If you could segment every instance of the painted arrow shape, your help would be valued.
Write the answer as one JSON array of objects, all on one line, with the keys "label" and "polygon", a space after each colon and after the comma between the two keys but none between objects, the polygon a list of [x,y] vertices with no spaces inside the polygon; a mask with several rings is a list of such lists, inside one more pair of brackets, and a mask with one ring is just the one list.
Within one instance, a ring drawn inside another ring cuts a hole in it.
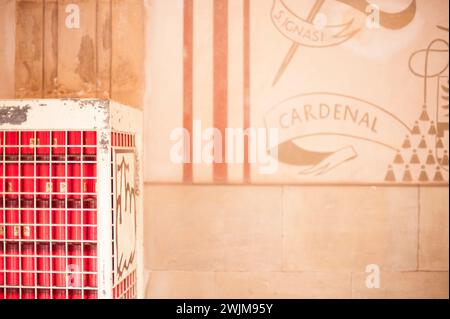
[{"label": "painted arrow shape", "polygon": [[[284,73],[291,61],[298,49],[300,45],[299,43],[294,42],[291,47],[289,51],[283,61],[276,75],[273,83],[272,86],[275,86],[281,77]],[[325,0],[317,0],[308,16],[307,21],[307,22],[312,23],[313,23],[315,19],[321,8],[325,2]]]}]

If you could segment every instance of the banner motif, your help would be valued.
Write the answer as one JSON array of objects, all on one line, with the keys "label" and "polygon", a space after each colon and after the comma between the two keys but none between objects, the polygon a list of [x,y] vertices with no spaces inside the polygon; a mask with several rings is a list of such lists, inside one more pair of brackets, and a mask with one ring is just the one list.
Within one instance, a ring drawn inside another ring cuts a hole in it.
[{"label": "banner motif", "polygon": [[374,104],[354,97],[338,94],[326,93],[309,93],[296,96],[282,102],[267,113],[265,118],[266,128],[279,128],[278,160],[284,163],[299,166],[310,166],[299,173],[320,175],[343,163],[355,159],[358,155],[352,145],[341,146],[324,152],[312,149],[302,145],[302,138],[313,138],[317,136],[324,136],[343,137],[361,140],[377,144],[396,152],[404,140],[411,132],[408,126],[392,113]]},{"label": "banner motif", "polygon": [[[323,48],[338,45],[344,42],[352,37],[362,29],[362,27],[353,27],[354,21],[353,19],[341,25],[335,25],[319,26],[315,22],[318,13],[326,0],[317,0],[311,10],[306,19],[301,18],[288,8],[282,0],[274,0],[271,15],[272,21],[276,28],[286,37],[292,41],[292,45],[282,63],[275,76],[272,86],[276,85],[289,65],[296,52],[301,45],[308,47]],[[413,0],[405,10],[394,13],[390,13],[378,10],[377,14],[379,19],[378,24],[388,29],[400,29],[411,23],[416,14],[416,1]],[[371,4],[364,0],[337,0],[367,15],[375,9]]]},{"label": "banner motif", "polygon": [[[359,27],[354,27],[354,18],[342,24],[336,25],[328,25],[320,27],[312,21],[303,18],[296,14],[281,0],[274,0],[271,16],[273,24],[283,35],[295,43],[308,47],[328,47],[338,45],[348,40],[362,29]],[[393,14],[379,10],[379,25],[388,29],[400,29],[411,23],[416,13],[416,2],[413,0],[405,10]],[[367,11],[371,4],[364,0],[336,0],[339,2],[346,4],[363,13],[368,15]]]},{"label": "banner motif", "polygon": [[306,20],[300,17],[294,13],[286,6],[282,0],[275,0],[273,6],[271,16],[273,23],[280,32],[289,39],[294,42],[309,47],[327,47],[337,45],[346,41],[359,31],[359,29],[352,29],[353,19],[343,24],[337,25],[328,25],[320,28],[313,23]]}]

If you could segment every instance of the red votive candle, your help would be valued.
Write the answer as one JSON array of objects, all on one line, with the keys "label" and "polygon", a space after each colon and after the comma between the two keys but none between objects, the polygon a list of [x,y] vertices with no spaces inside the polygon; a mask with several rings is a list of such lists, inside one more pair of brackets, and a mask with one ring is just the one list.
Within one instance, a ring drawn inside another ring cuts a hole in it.
[{"label": "red votive candle", "polygon": [[57,289],[58,290],[53,290],[53,299],[67,299],[66,295],[66,291],[65,290]]},{"label": "red votive candle", "polygon": [[50,294],[50,290],[48,289],[38,289],[37,294],[37,299],[49,299],[51,298]]},{"label": "red votive candle", "polygon": [[33,208],[34,206],[34,202],[33,198],[28,200],[22,200],[21,207],[22,211],[21,212],[21,221],[22,239],[27,240],[31,240],[35,238],[35,212]]},{"label": "red votive candle", "polygon": [[52,215],[52,236],[54,240],[65,240],[66,238],[66,211],[64,207],[64,201],[62,200],[54,200],[53,202]]},{"label": "red votive candle", "polygon": [[76,198],[80,199],[82,190],[81,189],[81,164],[79,163],[69,163],[68,172],[68,193],[69,198]]},{"label": "red votive candle", "polygon": [[34,148],[36,143],[34,131],[22,131],[21,134],[21,156],[22,160],[33,160],[34,154]]},{"label": "red votive candle", "polygon": [[69,278],[68,283],[69,287],[81,287],[83,283],[82,281],[83,261],[82,255],[81,244],[70,244],[69,247]]},{"label": "red votive candle", "polygon": [[6,299],[18,299],[20,298],[20,294],[19,289],[15,288],[7,288],[6,291]]},{"label": "red votive candle", "polygon": [[85,299],[97,299],[97,291],[91,290],[86,290],[85,293]]},{"label": "red votive candle", "polygon": [[66,257],[65,244],[54,244],[53,247],[53,252],[52,256],[53,262],[53,285],[57,287],[62,287],[66,286]]},{"label": "red votive candle", "polygon": [[[5,277],[5,271],[4,273],[5,268],[4,261],[5,261],[5,257],[4,242],[0,242],[0,286],[4,285]],[[2,288],[0,288],[0,293],[2,290]]]},{"label": "red votive candle", "polygon": [[65,172],[66,167],[64,163],[54,163],[53,165],[52,163],[53,175],[53,185],[54,193],[56,193],[53,198],[64,199],[65,195],[67,191],[67,186],[65,177],[66,175],[66,170]]},{"label": "red votive candle", "polygon": [[52,190],[52,185],[50,181],[50,165],[46,163],[38,163],[37,166],[37,174],[38,178],[37,183],[37,189],[38,195],[37,193],[38,198],[44,198],[48,199]]},{"label": "red votive candle", "polygon": [[54,160],[64,160],[66,149],[66,133],[63,131],[53,131],[52,134],[52,156]]},{"label": "red votive candle", "polygon": [[51,221],[49,207],[49,200],[47,199],[37,199],[37,206],[38,208],[36,212],[37,220],[37,238],[40,240],[50,240],[50,225]]},{"label": "red votive candle", "polygon": [[96,241],[97,239],[97,217],[96,202],[96,198],[85,198],[84,201],[84,217],[85,239],[91,241]]},{"label": "red votive candle", "polygon": [[80,160],[81,154],[81,149],[82,141],[81,132],[79,131],[69,131],[68,134],[68,150],[69,160],[71,161],[75,161]]},{"label": "red votive candle", "polygon": [[19,284],[19,251],[18,244],[16,243],[7,243],[6,246],[6,270],[8,271],[6,277],[6,284],[10,286],[18,286]]},{"label": "red votive candle", "polygon": [[21,197],[24,198],[29,199],[33,199],[34,197],[34,175],[35,177],[34,170],[34,164],[30,163],[25,163],[21,165]]},{"label": "red votive candle", "polygon": [[71,199],[69,202],[70,205],[68,213],[69,223],[69,239],[72,240],[80,240],[83,238],[82,233],[83,229],[82,224],[82,222],[81,199]]},{"label": "red votive candle", "polygon": [[18,199],[6,199],[6,208],[5,212],[6,228],[6,238],[9,239],[14,240],[19,239],[19,235],[20,230],[19,225],[19,216],[18,203]]},{"label": "red votive candle", "polygon": [[23,243],[22,246],[21,255],[22,285],[27,286],[35,286],[35,268],[34,247],[34,243]]},{"label": "red votive candle", "polygon": [[[49,287],[50,285],[50,272],[51,268],[50,261],[50,248],[49,244],[45,243],[46,244],[37,244],[37,248],[38,254],[37,260],[38,276],[37,274],[38,280],[38,285],[42,287]],[[46,290],[42,290],[43,293]]]},{"label": "red votive candle", "polygon": [[5,145],[6,143],[5,152],[5,159],[8,161],[17,161],[19,150],[18,146],[19,142],[19,136],[17,130],[16,132],[12,131],[8,131],[6,132],[5,133]]},{"label": "red votive candle", "polygon": [[[4,208],[3,198],[1,196],[0,198],[0,240],[4,239],[5,237],[5,224],[4,226],[5,220],[5,215],[4,217],[5,212],[3,208]],[[1,242],[0,244],[1,246]]]},{"label": "red votive candle", "polygon": [[85,245],[84,250],[84,254],[90,258],[86,258],[86,270],[88,273],[86,277],[87,279],[86,285],[90,287],[97,287],[97,248],[95,244],[91,245],[90,243],[89,245]]},{"label": "red votive candle", "polygon": [[11,163],[6,163],[5,173],[6,177],[5,180],[6,194],[6,198],[14,199],[18,198],[19,184],[19,173],[18,169],[19,167],[17,163],[15,162],[9,162]]},{"label": "red votive candle", "polygon": [[84,153],[86,159],[95,160],[96,150],[97,139],[96,137],[97,135],[95,131],[85,131],[84,133],[83,131],[83,135]]},{"label": "red votive candle", "polygon": [[37,131],[36,134],[37,147],[36,152],[37,156],[36,156],[38,161],[45,161],[49,160],[50,152],[50,147],[51,143],[50,138],[50,132],[48,131]]},{"label": "red votive candle", "polygon": [[70,290],[69,293],[69,299],[82,299],[82,294],[81,290]]},{"label": "red votive candle", "polygon": [[35,299],[35,290],[33,289],[23,289],[22,292],[22,299]]}]

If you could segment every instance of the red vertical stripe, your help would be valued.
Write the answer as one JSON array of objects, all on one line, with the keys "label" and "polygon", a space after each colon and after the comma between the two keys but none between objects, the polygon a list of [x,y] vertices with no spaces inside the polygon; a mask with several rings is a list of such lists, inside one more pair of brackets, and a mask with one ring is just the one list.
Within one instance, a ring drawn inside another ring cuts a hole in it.
[{"label": "red vertical stripe", "polygon": [[185,0],[184,3],[184,44],[183,79],[183,126],[189,133],[189,142],[185,143],[185,147],[189,148],[189,161],[184,163],[183,170],[183,182],[190,183],[193,179],[193,168],[192,164],[193,154],[192,146],[193,137],[192,139],[193,107],[193,0]]},{"label": "red vertical stripe", "polygon": [[[225,151],[226,146],[225,137],[225,130],[227,126],[228,109],[228,0],[214,0],[213,37],[213,58],[214,74],[213,79],[214,109],[214,113],[213,117],[214,127],[221,131],[222,137],[221,146],[215,145],[222,148],[221,163],[215,162],[213,168],[214,182],[223,183],[227,181],[227,165],[225,161],[226,156]],[[215,152],[218,150],[215,147]]]},{"label": "red vertical stripe", "polygon": [[[243,16],[244,14],[243,33],[244,31],[243,40],[244,41],[243,48],[243,62],[244,68],[243,72],[244,94],[244,99],[243,103],[244,107],[244,131],[250,127],[250,0],[244,0],[244,9]],[[244,144],[244,165],[243,169],[244,179],[244,183],[250,183],[250,167],[248,149],[249,151],[249,142],[248,135],[245,135]]]}]

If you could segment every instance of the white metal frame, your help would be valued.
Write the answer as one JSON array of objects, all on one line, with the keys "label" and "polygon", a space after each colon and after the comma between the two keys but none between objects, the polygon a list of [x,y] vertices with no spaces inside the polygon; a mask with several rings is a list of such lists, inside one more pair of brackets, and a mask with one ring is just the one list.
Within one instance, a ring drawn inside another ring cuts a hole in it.
[{"label": "white metal frame", "polygon": [[111,213],[112,209],[111,196],[111,131],[117,131],[126,132],[135,136],[139,194],[138,198],[137,235],[136,249],[137,259],[136,279],[137,283],[137,298],[144,298],[143,245],[143,170],[142,165],[143,143],[143,117],[141,111],[109,100],[87,99],[46,99],[40,100],[26,99],[24,100],[0,100],[0,109],[10,111],[0,113],[0,130],[97,130],[97,187],[98,235],[97,239],[98,295],[98,299],[112,298],[113,279],[111,242],[112,238],[112,222]]}]

